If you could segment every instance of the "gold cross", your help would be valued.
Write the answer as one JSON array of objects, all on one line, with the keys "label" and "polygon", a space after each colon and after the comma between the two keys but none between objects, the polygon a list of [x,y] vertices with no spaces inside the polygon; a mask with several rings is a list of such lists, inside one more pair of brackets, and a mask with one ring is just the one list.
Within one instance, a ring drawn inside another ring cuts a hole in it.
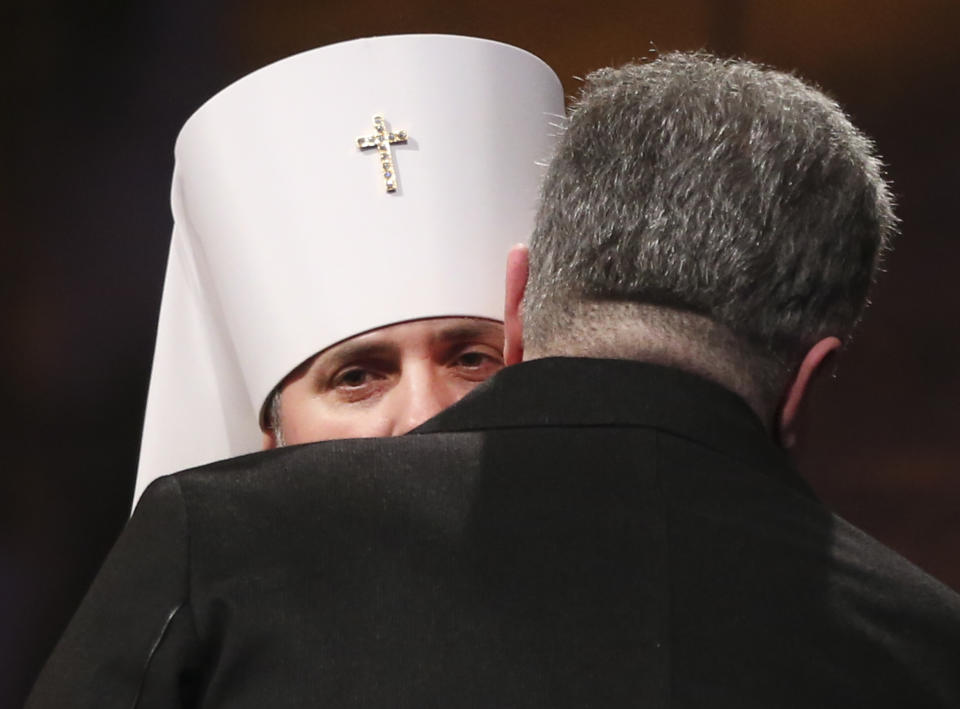
[{"label": "gold cross", "polygon": [[393,144],[402,144],[407,142],[407,132],[404,130],[393,132],[387,130],[383,115],[374,115],[373,120],[376,133],[369,136],[362,136],[357,138],[357,144],[360,150],[376,148],[378,152],[387,192],[396,192],[398,183],[395,169],[389,146]]}]

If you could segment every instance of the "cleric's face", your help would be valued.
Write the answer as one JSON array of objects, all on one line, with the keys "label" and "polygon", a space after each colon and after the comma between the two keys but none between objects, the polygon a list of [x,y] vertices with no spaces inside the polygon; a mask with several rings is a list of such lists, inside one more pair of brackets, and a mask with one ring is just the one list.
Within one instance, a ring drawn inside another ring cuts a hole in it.
[{"label": "cleric's face", "polygon": [[[353,337],[323,351],[289,377],[281,390],[279,416],[283,442],[289,445],[330,439],[393,436],[405,433],[455,402],[503,367],[503,325],[498,322],[474,318],[437,318],[396,324]],[[275,432],[266,432],[265,447],[272,448],[278,444]]]}]

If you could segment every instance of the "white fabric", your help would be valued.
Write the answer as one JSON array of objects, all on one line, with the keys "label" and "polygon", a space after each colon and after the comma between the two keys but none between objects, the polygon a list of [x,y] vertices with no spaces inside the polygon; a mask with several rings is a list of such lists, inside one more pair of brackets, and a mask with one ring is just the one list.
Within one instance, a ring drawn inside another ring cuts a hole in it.
[{"label": "white fabric", "polygon": [[[313,354],[355,334],[405,320],[448,315],[502,319],[504,262],[509,245],[526,240],[531,230],[542,164],[549,156],[563,104],[561,84],[547,65],[523,50],[488,40],[440,35],[407,35],[355,40],[305,52],[255,71],[214,96],[188,120],[177,141],[172,203],[175,222],[160,317],[135,497],[159,475],[259,449],[262,440],[257,418],[267,395],[286,374]],[[356,138],[374,134],[373,115],[382,113],[391,131],[407,130],[408,143],[390,146],[400,189],[388,194],[376,150],[359,150]]]}]

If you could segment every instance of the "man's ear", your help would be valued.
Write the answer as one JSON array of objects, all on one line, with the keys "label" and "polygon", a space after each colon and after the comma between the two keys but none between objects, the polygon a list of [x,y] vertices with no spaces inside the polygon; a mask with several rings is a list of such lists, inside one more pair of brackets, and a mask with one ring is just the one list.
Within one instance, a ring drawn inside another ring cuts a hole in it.
[{"label": "man's ear", "polygon": [[271,428],[266,430],[262,431],[262,450],[270,450],[278,447],[277,444],[277,438],[275,433]]},{"label": "man's ear", "polygon": [[836,337],[830,336],[820,340],[806,353],[789,387],[783,404],[778,413],[777,432],[781,445],[788,449],[794,447],[797,441],[797,426],[804,403],[809,400],[809,393],[814,383],[822,373],[828,370],[828,362],[832,359],[831,355],[840,349],[842,342]]},{"label": "man's ear", "polygon": [[520,243],[511,248],[507,258],[506,271],[506,283],[504,325],[504,360],[506,365],[516,364],[523,360],[523,339],[522,302],[529,273],[529,255],[527,246]]}]

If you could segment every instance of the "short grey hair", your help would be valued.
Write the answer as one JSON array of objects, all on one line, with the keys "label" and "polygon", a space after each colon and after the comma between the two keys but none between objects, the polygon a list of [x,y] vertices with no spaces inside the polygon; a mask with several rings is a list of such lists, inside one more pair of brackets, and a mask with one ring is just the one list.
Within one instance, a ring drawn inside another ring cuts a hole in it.
[{"label": "short grey hair", "polygon": [[812,344],[826,335],[848,337],[861,316],[882,256],[897,228],[892,197],[870,140],[854,127],[837,103],[798,77],[747,61],[721,59],[705,53],[670,53],[653,61],[594,71],[588,77],[566,123],[544,181],[540,208],[530,247],[531,272],[524,300],[524,338],[527,348],[551,349],[578,335],[576,324],[585,303],[594,317],[599,303],[658,306],[668,322],[670,312],[700,315],[726,329],[766,367],[769,382],[792,367]]}]

